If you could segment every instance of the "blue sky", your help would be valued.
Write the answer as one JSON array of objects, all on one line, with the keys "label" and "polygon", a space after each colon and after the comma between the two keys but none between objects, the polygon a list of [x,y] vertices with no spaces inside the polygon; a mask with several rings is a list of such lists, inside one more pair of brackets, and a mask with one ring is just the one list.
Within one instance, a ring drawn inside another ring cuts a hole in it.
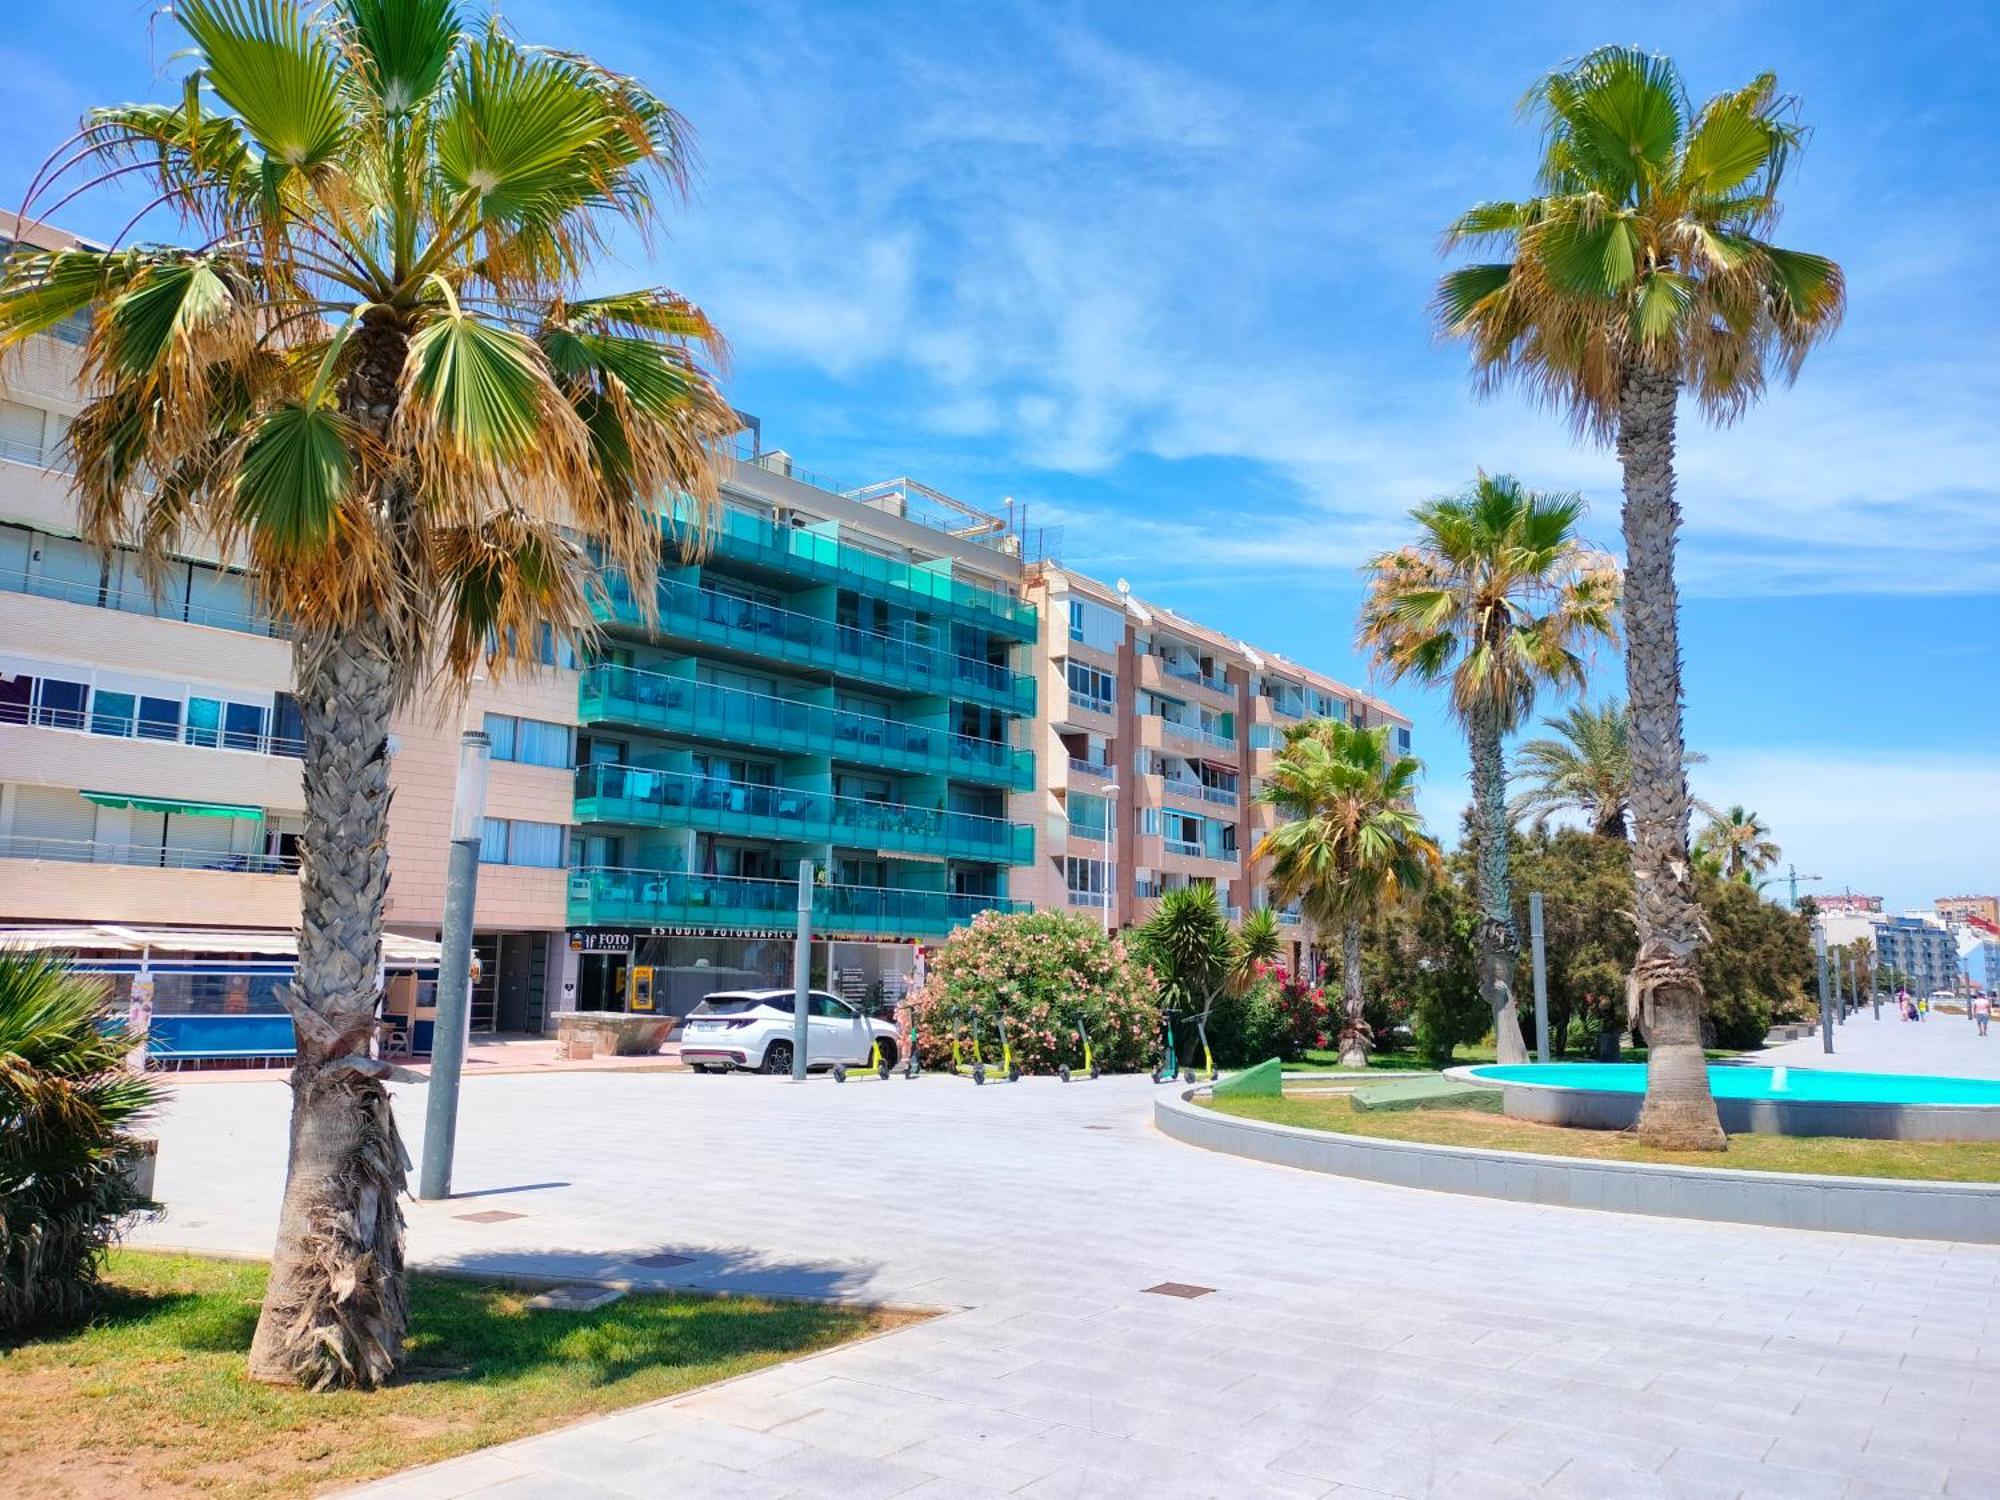
[{"label": "blue sky", "polygon": [[[1836,4],[1484,6],[858,4],[665,6],[654,0],[509,0],[504,13],[528,40],[581,49],[646,79],[691,117],[701,136],[702,180],[667,240],[606,270],[606,282],[664,281],[698,298],[732,337],[732,396],[806,466],[856,483],[907,473],[973,502],[1026,501],[1033,521],[1063,527],[1066,562],[1352,681],[1365,676],[1350,643],[1360,560],[1401,537],[1407,507],[1490,469],[1587,496],[1591,536],[1616,547],[1616,462],[1517,397],[1475,398],[1461,351],[1434,343],[1425,320],[1440,227],[1466,204],[1527,189],[1536,141],[1513,107],[1537,73],[1594,44],[1631,41],[1674,54],[1698,95],[1774,70],[1816,131],[1792,178],[1781,238],[1844,263],[1852,304],[1845,329],[1801,377],[1725,432],[1684,417],[1681,474],[1689,741],[1711,757],[1694,775],[1697,794],[1758,809],[1801,870],[1905,904],[2000,884],[2000,422],[2000,304],[1984,292],[2000,218],[1990,60],[2000,49],[2000,12],[1968,0],[1918,8]],[[165,96],[172,29],[130,3],[28,9],[0,44],[1,202],[91,102]],[[1397,689],[1430,770],[1425,809],[1449,833],[1464,797],[1464,754],[1435,697]],[[77,228],[108,234],[123,220],[106,205],[73,217]]]}]

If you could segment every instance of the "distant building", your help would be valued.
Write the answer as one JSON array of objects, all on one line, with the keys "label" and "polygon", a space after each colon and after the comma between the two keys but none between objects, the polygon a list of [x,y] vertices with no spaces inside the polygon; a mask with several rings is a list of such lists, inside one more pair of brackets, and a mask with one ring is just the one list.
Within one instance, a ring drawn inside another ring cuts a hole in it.
[{"label": "distant building", "polygon": [[1988,895],[1969,895],[1938,898],[1934,903],[1937,916],[1946,926],[1955,928],[1961,926],[1967,918],[1976,918],[1992,926],[2000,926],[2000,896]]},{"label": "distant building", "polygon": [[1815,894],[1811,898],[1821,913],[1880,913],[1883,908],[1883,897],[1850,892]]},{"label": "distant building", "polygon": [[2000,925],[1975,916],[1968,918],[1955,929],[1962,975],[1968,984],[1989,994],[2000,994]]},{"label": "distant building", "polygon": [[1956,991],[1960,972],[1958,941],[1943,926],[1920,917],[1903,916],[1880,918],[1871,925],[1877,969],[1894,969],[1911,993],[1921,995],[1937,990]]}]

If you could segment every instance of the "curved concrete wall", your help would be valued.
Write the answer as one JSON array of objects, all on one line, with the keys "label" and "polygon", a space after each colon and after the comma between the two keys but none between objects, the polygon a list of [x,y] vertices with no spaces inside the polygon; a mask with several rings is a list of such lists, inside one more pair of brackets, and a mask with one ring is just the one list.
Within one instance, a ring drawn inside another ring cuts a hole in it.
[{"label": "curved concrete wall", "polygon": [[1165,1134],[1191,1145],[1283,1165],[1390,1184],[1548,1205],[1781,1227],[2000,1244],[2000,1185],[1946,1183],[1767,1173],[1540,1156],[1334,1134],[1235,1117],[1192,1103],[1200,1088],[1155,1096],[1155,1123]]},{"label": "curved concrete wall", "polygon": [[[1966,1141],[2000,1141],[2000,1109],[1984,1106],[1878,1104],[1838,1101],[1716,1098],[1716,1105],[1723,1128],[1731,1134],[1752,1133],[1899,1140]],[[1502,1083],[1504,1113],[1513,1118],[1580,1128],[1623,1130],[1636,1125],[1643,1102],[1643,1095],[1555,1086]],[[1466,1081],[1491,1084],[1468,1074]]]}]

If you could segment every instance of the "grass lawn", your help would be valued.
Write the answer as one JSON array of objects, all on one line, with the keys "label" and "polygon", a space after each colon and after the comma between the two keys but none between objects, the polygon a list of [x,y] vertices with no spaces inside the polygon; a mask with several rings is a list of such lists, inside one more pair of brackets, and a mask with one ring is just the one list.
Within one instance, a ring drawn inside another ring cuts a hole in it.
[{"label": "grass lawn", "polygon": [[525,1309],[532,1292],[437,1277],[412,1276],[408,1367],[397,1384],[376,1392],[316,1395],[250,1383],[245,1362],[267,1274],[264,1264],[117,1251],[110,1259],[106,1302],[91,1326],[0,1350],[0,1492],[67,1500],[134,1495],[239,1497],[307,1494],[414,1466],[744,1373],[906,1321],[907,1315],[743,1298],[635,1294],[588,1315]]},{"label": "grass lawn", "polygon": [[1889,1141],[1840,1138],[1797,1138],[1755,1134],[1735,1135],[1726,1152],[1669,1153],[1642,1146],[1631,1133],[1558,1127],[1465,1110],[1354,1111],[1349,1095],[1317,1093],[1275,1098],[1227,1098],[1204,1103],[1224,1113],[1276,1123],[1364,1136],[1561,1156],[1721,1167],[1743,1170],[1972,1182],[2000,1182],[2000,1143]]},{"label": "grass lawn", "polygon": [[[1413,1049],[1397,1052],[1376,1052],[1370,1055],[1369,1071],[1394,1072],[1425,1072],[1440,1071]],[[1339,1056],[1337,1050],[1309,1050],[1302,1060],[1287,1065],[1287,1071],[1335,1071],[1339,1069]],[[1497,1061],[1494,1049],[1490,1044],[1458,1046],[1447,1066],[1464,1066],[1493,1063]],[[1621,1051],[1620,1061],[1643,1063],[1648,1055],[1645,1048],[1628,1048]],[[1708,1049],[1704,1055],[1711,1061],[1740,1056],[1738,1052],[1726,1049]],[[1557,1061],[1592,1061],[1596,1059],[1577,1054],[1558,1057]]]}]

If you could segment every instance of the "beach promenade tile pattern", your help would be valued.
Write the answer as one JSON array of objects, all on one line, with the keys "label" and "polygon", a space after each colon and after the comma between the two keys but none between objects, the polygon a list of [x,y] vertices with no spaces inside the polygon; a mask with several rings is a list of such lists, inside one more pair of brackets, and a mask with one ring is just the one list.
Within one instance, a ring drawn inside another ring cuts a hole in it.
[{"label": "beach promenade tile pattern", "polygon": [[[479,1079],[464,1092],[455,1201],[411,1207],[411,1248],[418,1263],[670,1286],[828,1296],[957,1310],[888,1335],[692,1394],[391,1478],[362,1491],[372,1496],[595,1497],[1348,1497],[1734,1500],[2000,1496],[2000,1249],[1627,1217],[1375,1186],[1205,1153],[1156,1134],[1143,1079],[985,1087],[943,1077],[885,1083],[598,1074]],[[267,1251],[280,1182],[286,1089],[273,1083],[181,1091],[164,1126],[158,1185],[172,1212],[137,1242],[235,1253]],[[416,1150],[424,1096],[399,1088],[398,1112]],[[1147,1292],[1166,1281],[1216,1289],[1193,1299]],[[523,1218],[478,1224],[457,1216],[503,1205]]]}]

